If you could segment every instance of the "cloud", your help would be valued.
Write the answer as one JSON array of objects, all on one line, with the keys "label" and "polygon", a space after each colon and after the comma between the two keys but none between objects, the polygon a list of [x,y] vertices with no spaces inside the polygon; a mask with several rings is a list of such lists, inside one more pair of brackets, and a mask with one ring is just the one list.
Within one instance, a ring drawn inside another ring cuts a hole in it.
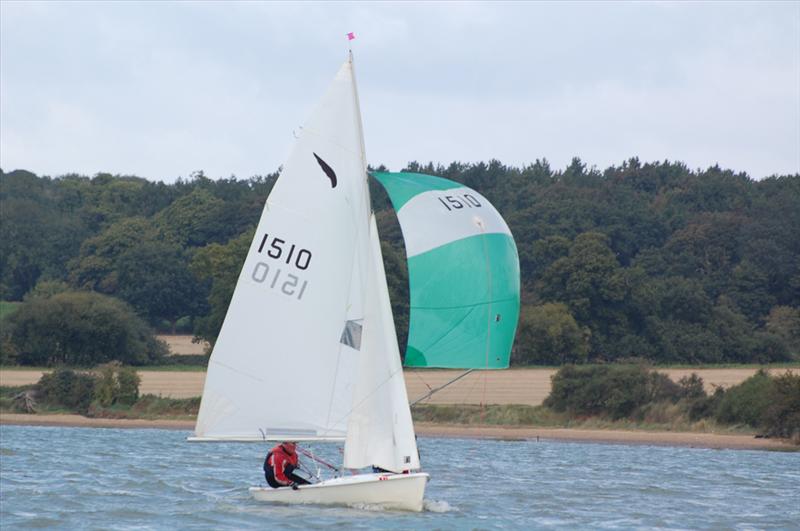
[{"label": "cloud", "polygon": [[[399,168],[411,160],[442,162],[498,159],[509,164],[524,164],[544,156],[560,168],[576,155],[601,168],[628,158],[684,160],[691,168],[719,164],[757,177],[800,170],[800,3],[377,3],[135,3],[0,3],[0,162],[5,171],[21,167],[44,174],[114,172],[171,180],[202,168],[211,177],[246,176],[274,171],[285,160],[295,130],[320,96],[351,45],[355,48],[369,162]],[[344,35],[355,30],[358,39],[348,44]]]}]

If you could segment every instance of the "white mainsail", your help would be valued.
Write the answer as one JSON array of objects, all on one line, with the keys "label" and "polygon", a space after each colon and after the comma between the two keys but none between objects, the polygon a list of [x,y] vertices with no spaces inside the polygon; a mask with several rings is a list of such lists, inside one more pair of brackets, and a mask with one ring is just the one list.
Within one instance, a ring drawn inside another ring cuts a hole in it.
[{"label": "white mainsail", "polygon": [[351,61],[345,62],[300,135],[266,203],[210,361],[194,440],[294,440],[341,439],[345,436],[359,354],[358,329],[363,317],[364,254],[369,212],[361,126]]}]

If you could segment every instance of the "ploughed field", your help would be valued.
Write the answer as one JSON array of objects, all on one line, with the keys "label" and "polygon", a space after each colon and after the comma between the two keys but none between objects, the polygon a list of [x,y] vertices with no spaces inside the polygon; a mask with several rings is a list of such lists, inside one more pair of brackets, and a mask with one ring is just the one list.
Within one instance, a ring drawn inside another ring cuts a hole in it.
[{"label": "ploughed field", "polygon": [[[479,371],[472,373],[428,399],[425,403],[438,404],[511,404],[540,405],[550,391],[550,377],[555,373],[556,369],[511,369],[500,371]],[[154,371],[140,370],[139,374],[141,378],[140,393],[176,398],[186,398],[201,396],[205,378],[205,372],[173,371]],[[708,369],[657,369],[676,381],[694,372],[704,379],[707,391],[711,392],[716,384],[728,387],[741,382],[755,373],[757,368],[712,368]],[[412,401],[426,394],[430,388],[436,388],[464,372],[455,370],[405,370],[405,379],[409,397]],[[0,370],[0,386],[20,386],[37,382],[43,373],[39,370]],[[770,369],[773,374],[780,374],[787,369]],[[791,371],[797,373],[800,369],[795,368]]]}]

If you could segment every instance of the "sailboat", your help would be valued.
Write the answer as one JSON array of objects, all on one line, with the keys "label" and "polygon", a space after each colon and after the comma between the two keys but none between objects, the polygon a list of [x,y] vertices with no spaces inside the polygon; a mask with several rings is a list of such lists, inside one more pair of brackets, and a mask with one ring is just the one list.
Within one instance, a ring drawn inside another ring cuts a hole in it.
[{"label": "sailboat", "polygon": [[[429,475],[421,467],[395,330],[375,215],[371,207],[361,117],[351,53],[301,131],[265,205],[209,363],[201,404],[192,441],[344,441],[342,470],[379,469],[378,473],[344,474],[295,489],[250,487],[254,499],[271,502],[352,505],[366,504],[420,512]],[[375,173],[398,211],[409,259],[411,310],[407,365],[422,367],[507,368],[519,310],[519,267],[515,244],[506,224],[484,196],[451,180],[418,174]]]}]

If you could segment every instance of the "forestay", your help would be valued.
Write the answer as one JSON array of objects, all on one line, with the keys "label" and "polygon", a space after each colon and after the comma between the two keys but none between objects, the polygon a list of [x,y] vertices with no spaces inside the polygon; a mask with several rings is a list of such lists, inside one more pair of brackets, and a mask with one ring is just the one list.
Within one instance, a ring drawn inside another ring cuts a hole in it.
[{"label": "forestay", "polygon": [[412,367],[472,368],[494,369],[507,368],[519,314],[519,261],[515,243],[507,224],[487,199],[475,190],[447,179],[416,173],[397,173],[375,172],[374,176],[386,189],[397,213],[404,237],[408,261],[410,317],[405,366]]}]

